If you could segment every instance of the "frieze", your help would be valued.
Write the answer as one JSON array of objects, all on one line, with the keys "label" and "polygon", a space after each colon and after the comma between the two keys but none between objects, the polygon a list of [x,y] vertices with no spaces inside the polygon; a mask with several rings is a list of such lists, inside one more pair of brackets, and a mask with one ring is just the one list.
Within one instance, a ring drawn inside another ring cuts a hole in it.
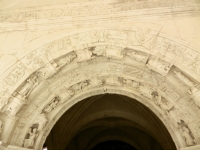
[{"label": "frieze", "polygon": [[181,60],[180,61],[181,64],[189,69],[193,71],[197,74],[200,75],[200,54],[197,52],[190,49],[188,49],[187,52],[185,52]]},{"label": "frieze", "polygon": [[11,69],[9,74],[3,79],[4,83],[9,86],[13,86],[25,76],[26,72],[26,67],[21,63],[17,63],[17,65],[16,65]]},{"label": "frieze", "polygon": [[180,43],[175,43],[175,42],[168,39],[167,38],[159,37],[155,42],[153,49],[156,53],[168,56],[170,59],[174,58],[172,59],[180,58],[184,53],[187,49],[187,47],[179,44]]},{"label": "frieze", "polygon": [[[150,2],[152,1],[146,2],[134,2],[130,1],[128,2],[120,3],[116,3],[104,5],[100,4],[96,5],[81,6],[81,5],[75,7],[65,4],[67,5],[61,6],[56,6],[59,8],[55,9],[50,9],[47,6],[47,9],[36,8],[36,10],[32,9],[31,9],[27,12],[26,12],[22,10],[17,12],[17,10],[14,14],[8,13],[10,12],[5,13],[0,16],[0,22],[19,22],[31,20],[51,18],[62,17],[68,17],[72,16],[76,17],[81,16],[110,14],[111,13],[122,12],[136,10],[148,8],[165,7],[171,7],[172,3],[171,1],[164,1]],[[191,2],[184,1],[178,0],[178,2],[177,3],[173,3],[173,6],[184,6],[194,4],[199,4],[199,2],[194,0],[191,0]]]},{"label": "frieze", "polygon": [[127,45],[134,46],[143,46],[147,48],[148,49],[150,49],[155,42],[156,38],[155,35],[158,33],[153,33],[152,30],[147,29],[143,29],[137,28],[135,30],[131,31],[130,30],[127,34]]}]

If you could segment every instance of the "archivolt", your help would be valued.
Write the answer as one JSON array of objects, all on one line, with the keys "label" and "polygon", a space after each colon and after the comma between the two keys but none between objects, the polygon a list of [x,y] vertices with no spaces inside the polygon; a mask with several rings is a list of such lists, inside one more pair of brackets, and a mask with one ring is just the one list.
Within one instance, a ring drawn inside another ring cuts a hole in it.
[{"label": "archivolt", "polygon": [[[198,127],[199,121],[198,116],[199,112],[197,99],[200,92],[198,88],[199,78],[200,73],[198,64],[193,59],[198,53],[185,44],[173,41],[161,33],[144,29],[137,29],[129,31],[110,29],[104,30],[95,30],[68,36],[45,45],[31,52],[21,59],[18,63],[11,67],[2,79],[4,105],[1,110],[3,113],[13,117],[19,117],[18,122],[12,121],[17,126],[9,133],[10,139],[7,143],[19,146],[25,146],[24,142],[29,129],[36,128],[39,135],[33,147],[38,150],[43,143],[49,131],[62,114],[80,100],[95,95],[106,93],[117,93],[131,97],[139,101],[150,108],[163,122],[169,131],[178,148],[198,144],[200,135]],[[187,127],[188,135],[194,142],[189,144],[183,140],[177,140],[183,131],[183,127]],[[5,125],[11,122],[5,119]],[[174,127],[176,127],[176,135],[174,132]],[[193,74],[188,75],[191,70]],[[189,101],[191,95],[193,100]],[[181,85],[183,88],[176,88]]]}]

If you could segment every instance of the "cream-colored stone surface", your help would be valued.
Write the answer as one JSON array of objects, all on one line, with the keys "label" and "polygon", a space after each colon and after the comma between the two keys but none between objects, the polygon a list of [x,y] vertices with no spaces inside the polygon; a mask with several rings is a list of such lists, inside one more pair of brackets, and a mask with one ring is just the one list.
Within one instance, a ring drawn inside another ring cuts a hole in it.
[{"label": "cream-colored stone surface", "polygon": [[69,1],[65,0],[55,1],[12,1],[2,0],[0,4],[0,118],[2,123],[0,137],[2,149],[15,150],[30,148],[40,150],[48,134],[54,125],[64,113],[78,102],[91,96],[108,93],[119,94],[133,98],[150,108],[163,123],[169,132],[178,150],[199,149],[200,141],[200,82],[200,33],[199,29],[200,23],[200,0],[177,0],[173,1],[155,0],[134,1],[129,0],[89,1]]}]

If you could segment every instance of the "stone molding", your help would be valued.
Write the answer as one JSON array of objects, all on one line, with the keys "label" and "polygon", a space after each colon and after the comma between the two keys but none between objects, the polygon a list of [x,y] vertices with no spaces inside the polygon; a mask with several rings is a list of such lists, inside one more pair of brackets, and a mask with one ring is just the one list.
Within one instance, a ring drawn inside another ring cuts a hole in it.
[{"label": "stone molding", "polygon": [[[192,112],[197,113],[196,105],[191,106],[194,110],[187,110],[186,106],[194,105],[191,102],[187,104],[188,95],[181,95],[181,91],[177,91],[173,87],[183,83],[187,83],[185,88],[186,92],[191,91],[193,98],[198,97],[198,89],[192,86],[199,82],[198,78],[200,75],[197,66],[193,68],[187,68],[192,66],[189,64],[194,61],[190,53],[199,54],[185,44],[169,40],[157,32],[153,31],[139,29],[131,31],[115,30],[109,30],[99,30],[86,32],[65,37],[47,44],[35,50],[24,57],[4,74],[2,83],[5,85],[2,89],[2,99],[5,100],[5,108],[2,108],[2,113],[6,115],[12,114],[12,117],[19,117],[17,125],[13,132],[15,135],[10,140],[13,145],[22,146],[26,135],[34,133],[28,129],[37,128],[38,138],[43,139],[48,135],[43,133],[40,127],[44,127],[50,130],[51,126],[49,122],[58,110],[57,108],[61,109],[60,104],[64,102],[69,107],[71,102],[68,103],[64,101],[74,96],[78,96],[88,89],[88,85],[95,87],[99,87],[104,93],[108,91],[109,87],[116,86],[126,88],[126,90],[135,94],[142,98],[146,101],[153,100],[153,104],[151,109],[161,109],[168,112],[173,112],[170,117],[172,120],[168,128],[176,126],[178,133],[185,132],[181,127],[184,127],[195,135],[187,135],[197,140],[200,135],[196,132],[197,128],[192,121],[200,121],[193,116]],[[18,99],[26,104],[33,103],[27,106],[23,103],[19,105],[12,102],[13,97]],[[107,69],[99,67],[99,69],[95,66],[101,61],[106,63]],[[133,68],[136,62],[140,63],[142,68]],[[187,73],[193,69],[196,73],[192,77]],[[174,86],[169,79],[173,77],[177,81]],[[161,103],[165,99],[171,104],[167,106]],[[177,75],[172,70],[182,72],[184,67],[184,73]],[[41,92],[41,87],[49,90],[44,92],[44,96]],[[40,114],[46,115],[47,119],[45,117],[37,119]],[[36,142],[36,147],[39,148],[43,144]],[[172,47],[165,49],[166,44]],[[45,103],[41,103],[42,99],[46,99]],[[138,45],[144,48],[138,50]],[[68,78],[67,82],[61,77]],[[8,93],[13,93],[7,98]],[[93,79],[91,75],[98,77]],[[41,123],[35,121],[40,119]],[[91,71],[92,66],[96,67]],[[146,72],[143,69],[146,65]],[[56,89],[61,86],[63,89]],[[164,53],[166,57],[161,57]],[[184,123],[179,122],[184,119]],[[25,124],[28,120],[30,124]],[[18,132],[23,129],[23,133]],[[182,63],[183,59],[186,64]],[[67,87],[63,86],[64,82]],[[63,113],[68,109],[64,109]],[[39,127],[35,127],[37,123]],[[60,100],[56,101],[57,97]],[[75,69],[80,67],[81,69]]]},{"label": "stone molding", "polygon": [[199,150],[200,149],[200,145],[196,145],[195,146],[184,148],[179,149],[181,150]]},{"label": "stone molding", "polygon": [[[168,19],[172,17],[178,17],[189,16],[187,17],[195,16],[199,16],[200,8],[200,3],[194,1],[194,5],[191,1],[187,4],[182,1],[176,3],[169,1],[161,1],[163,2],[158,2],[154,4],[151,1],[149,4],[146,2],[135,3],[129,2],[123,3],[105,4],[101,4],[85,6],[78,5],[74,6],[58,6],[53,8],[55,9],[49,8],[35,8],[15,10],[14,14],[8,11],[2,11],[2,14],[0,14],[0,24],[1,26],[0,31],[25,30],[33,30],[43,28],[58,28],[56,27],[70,28],[83,25],[95,25],[99,22],[103,23],[107,22],[125,21],[127,20],[132,21],[140,21],[150,19]],[[161,9],[157,9],[157,7],[164,7]],[[151,9],[151,11],[148,10]]]}]

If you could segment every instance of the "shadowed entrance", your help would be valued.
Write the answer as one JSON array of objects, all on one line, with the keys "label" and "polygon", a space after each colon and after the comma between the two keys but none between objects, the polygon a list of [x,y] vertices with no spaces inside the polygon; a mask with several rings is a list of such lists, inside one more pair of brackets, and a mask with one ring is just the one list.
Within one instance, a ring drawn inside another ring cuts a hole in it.
[{"label": "shadowed entrance", "polygon": [[124,142],[118,141],[112,140],[114,141],[110,140],[112,141],[107,141],[100,143],[90,150],[137,150],[137,149],[130,145]]},{"label": "shadowed entrance", "polygon": [[[174,150],[176,149],[174,143],[171,138],[168,132],[162,122],[146,107],[137,101],[128,97],[120,95],[112,94],[102,94],[104,95],[99,95],[88,98],[78,103],[68,110],[60,119],[56,124],[50,133],[46,141],[49,150],[65,150],[63,149],[72,150],[88,150],[101,148],[105,149],[110,146],[115,150],[118,144],[125,148],[126,147],[131,150],[145,150],[163,150],[167,149]],[[129,147],[123,144],[124,143],[128,143]],[[120,141],[119,143],[115,141]],[[105,142],[110,141],[112,142]]]}]

